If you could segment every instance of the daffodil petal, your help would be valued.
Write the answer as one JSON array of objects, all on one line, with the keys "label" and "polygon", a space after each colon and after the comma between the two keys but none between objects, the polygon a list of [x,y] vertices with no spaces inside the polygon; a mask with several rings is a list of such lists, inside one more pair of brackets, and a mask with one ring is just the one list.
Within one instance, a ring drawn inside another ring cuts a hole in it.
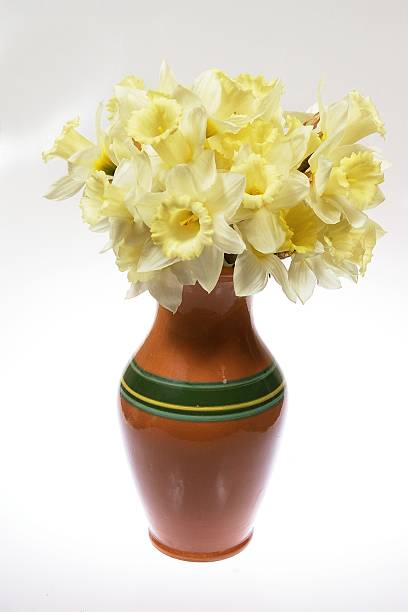
[{"label": "daffodil petal", "polygon": [[81,180],[78,181],[75,177],[70,175],[62,177],[56,181],[52,184],[49,190],[44,197],[48,199],[59,200],[63,200],[68,198],[72,196],[78,192],[84,185],[85,181]]},{"label": "daffodil petal", "polygon": [[226,173],[218,173],[216,180],[210,191],[207,202],[209,207],[213,214],[222,211],[227,221],[230,221],[240,205],[243,198],[245,186],[245,178],[241,175],[237,173],[228,172]]},{"label": "daffodil petal", "polygon": [[159,206],[163,200],[164,196],[162,192],[156,193],[147,192],[134,202],[130,201],[127,205],[128,209],[132,212],[133,208],[138,213],[146,225],[150,227]]},{"label": "daffodil petal", "polygon": [[240,236],[225,220],[223,215],[218,214],[213,219],[214,236],[213,238],[215,245],[226,253],[233,254],[242,253],[245,249],[245,244]]},{"label": "daffodil petal", "polygon": [[183,286],[177,279],[170,269],[166,269],[157,274],[153,275],[151,279],[147,283],[148,289],[150,293],[159,303],[162,306],[174,313],[180,305],[182,300]]},{"label": "daffodil petal", "polygon": [[141,253],[137,268],[138,273],[150,272],[162,269],[178,261],[176,258],[170,258],[166,257],[162,250],[150,240],[145,245]]},{"label": "daffodil petal", "polygon": [[178,84],[173,93],[173,97],[177,100],[177,102],[181,105],[186,109],[190,109],[196,107],[202,107],[202,102],[199,97],[190,90]]},{"label": "daffodil petal", "polygon": [[188,196],[199,199],[199,190],[193,173],[190,166],[186,164],[181,164],[172,168],[167,175],[166,184],[167,191],[172,195],[181,196]]},{"label": "daffodil petal", "polygon": [[336,289],[341,288],[341,284],[337,276],[332,268],[328,265],[323,256],[312,256],[306,260],[307,264],[314,274],[317,280],[317,283],[321,286],[328,289]]},{"label": "daffodil petal", "polygon": [[334,201],[327,197],[320,197],[316,194],[312,194],[310,198],[306,199],[306,203],[310,206],[317,216],[323,221],[328,224],[334,224],[340,221],[341,216],[341,212],[337,205]]},{"label": "daffodil petal", "polygon": [[215,114],[221,102],[222,91],[220,83],[213,71],[209,70],[202,73],[195,81],[193,85],[192,90],[202,101],[210,115]]},{"label": "daffodil petal", "polygon": [[288,272],[285,266],[281,260],[275,254],[269,254],[264,259],[264,265],[267,272],[273,276],[277,282],[282,288],[285,294],[291,301],[296,302],[296,294],[290,285],[288,277]]},{"label": "daffodil petal", "polygon": [[207,116],[204,107],[194,107],[184,113],[180,123],[180,130],[184,138],[188,144],[192,160],[194,160],[202,149],[205,141],[207,120]]},{"label": "daffodil petal", "polygon": [[247,249],[237,257],[234,268],[233,278],[234,284],[234,289],[237,296],[243,296],[252,295],[264,289],[268,281],[268,273],[262,265],[257,257],[253,254],[251,250]]},{"label": "daffodil petal", "polygon": [[138,296],[147,290],[148,288],[147,284],[144,282],[137,281],[137,282],[131,284],[126,294],[126,298],[129,299],[133,298]]},{"label": "daffodil petal", "polygon": [[367,220],[367,215],[348,202],[347,198],[340,197],[336,197],[336,202],[339,208],[344,215],[352,226],[356,228],[360,228],[364,226]]},{"label": "daffodil petal", "polygon": [[201,286],[209,293],[215,288],[219,278],[223,264],[224,258],[223,252],[214,246],[206,246],[201,255],[196,259],[191,261],[191,268]]},{"label": "daffodil petal", "polygon": [[323,158],[319,158],[316,173],[314,179],[316,192],[318,196],[322,195],[325,189],[328,182],[333,165],[332,161],[328,159]]},{"label": "daffodil petal", "polygon": [[303,258],[295,255],[292,259],[289,269],[288,275],[291,286],[301,300],[303,304],[312,296],[316,285],[316,278],[314,274],[307,265]]},{"label": "daffodil petal", "polygon": [[161,65],[160,70],[159,82],[158,91],[171,95],[176,88],[178,84],[175,77],[173,72],[167,62],[163,61]]},{"label": "daffodil petal", "polygon": [[244,235],[255,248],[262,253],[275,253],[284,242],[286,237],[286,233],[284,228],[281,223],[279,214],[268,210],[265,206],[258,210],[248,219],[241,222],[240,227]]},{"label": "daffodil petal", "polygon": [[277,210],[293,207],[308,196],[310,192],[310,185],[307,177],[302,172],[295,171],[289,175],[282,188],[274,198],[270,209]]},{"label": "daffodil petal", "polygon": [[188,166],[193,176],[197,193],[203,193],[209,190],[214,184],[217,177],[217,173],[214,155],[213,151],[205,150],[196,158],[197,159]]}]

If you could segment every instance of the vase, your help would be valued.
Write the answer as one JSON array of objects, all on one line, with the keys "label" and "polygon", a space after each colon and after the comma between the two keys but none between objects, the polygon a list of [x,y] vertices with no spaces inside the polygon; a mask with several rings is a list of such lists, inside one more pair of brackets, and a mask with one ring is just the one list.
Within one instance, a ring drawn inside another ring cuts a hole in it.
[{"label": "vase", "polygon": [[120,387],[120,413],[123,432],[134,477],[148,518],[150,540],[161,552],[180,559],[194,561],[214,561],[231,556],[241,551],[251,539],[255,513],[265,489],[284,414],[284,382],[278,365],[258,335],[252,323],[250,298],[235,296],[231,268],[224,268],[215,289],[209,294],[198,285],[184,287],[182,302],[175,315],[159,305],[154,324],[148,336],[125,370]]}]

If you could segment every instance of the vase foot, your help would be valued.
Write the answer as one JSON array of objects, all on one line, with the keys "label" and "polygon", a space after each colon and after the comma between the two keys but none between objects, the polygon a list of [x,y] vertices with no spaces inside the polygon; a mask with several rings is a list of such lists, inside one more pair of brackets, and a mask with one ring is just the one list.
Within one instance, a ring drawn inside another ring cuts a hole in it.
[{"label": "vase foot", "polygon": [[247,546],[251,539],[253,534],[253,531],[240,543],[232,547],[225,550],[213,552],[193,552],[174,549],[165,545],[154,536],[149,529],[149,535],[152,543],[160,552],[177,559],[194,562],[209,562],[221,560],[231,557],[239,553]]}]

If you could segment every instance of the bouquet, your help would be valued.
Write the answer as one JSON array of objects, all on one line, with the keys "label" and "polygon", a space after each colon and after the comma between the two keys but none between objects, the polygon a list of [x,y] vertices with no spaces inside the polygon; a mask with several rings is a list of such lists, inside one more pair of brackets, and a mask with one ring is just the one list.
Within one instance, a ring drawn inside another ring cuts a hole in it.
[{"label": "bouquet", "polygon": [[50,150],[43,153],[44,162],[58,156],[67,161],[67,174],[55,182],[45,197],[61,201],[83,190],[80,205],[83,219],[93,230],[108,232],[107,248],[113,250],[119,270],[126,271],[130,283],[129,298],[148,290],[162,305],[175,313],[181,302],[183,285],[199,283],[209,293],[215,288],[223,266],[233,266],[234,291],[238,297],[256,294],[273,278],[291,301],[307,301],[317,284],[328,289],[341,287],[340,279],[345,276],[356,282],[365,272],[378,238],[385,232],[366,213],[385,199],[379,187],[383,180],[384,161],[378,151],[359,142],[374,132],[384,136],[384,126],[371,100],[352,90],[343,99],[326,106],[318,93],[318,102],[310,112],[286,112],[281,108],[282,80],[241,74],[234,79],[218,69],[202,73],[189,88],[179,84],[167,64],[163,63],[157,90],[146,90],[143,81],[135,76],[127,76],[115,86],[113,96],[105,106],[99,105],[96,116],[96,144],[80,133],[78,117],[67,122]]}]

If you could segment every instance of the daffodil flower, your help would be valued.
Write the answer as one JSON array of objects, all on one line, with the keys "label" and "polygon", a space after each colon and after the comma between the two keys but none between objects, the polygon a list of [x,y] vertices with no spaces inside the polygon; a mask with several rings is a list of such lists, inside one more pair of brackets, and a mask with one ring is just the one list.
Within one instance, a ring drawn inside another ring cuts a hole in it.
[{"label": "daffodil flower", "polygon": [[193,95],[186,95],[186,90],[178,87],[173,96],[159,92],[149,92],[146,105],[139,109],[132,112],[127,125],[127,134],[140,144],[150,146],[154,149],[166,166],[171,167],[180,163],[187,163],[194,160],[203,147],[205,136],[207,117],[204,109]]},{"label": "daffodil flower", "polygon": [[245,245],[239,235],[230,225],[232,219],[243,198],[244,178],[236,173],[217,173],[213,152],[204,151],[192,164],[182,164],[170,169],[166,179],[166,190],[159,193],[146,193],[135,206],[139,215],[150,229],[151,239],[141,256],[138,268],[138,272],[148,272],[163,268],[178,262],[188,262],[188,266],[193,270],[202,286],[208,291],[212,290],[216,283],[223,264],[224,253],[240,253],[245,249]]},{"label": "daffodil flower", "polygon": [[382,229],[366,213],[385,199],[379,187],[387,164],[373,147],[364,146],[358,141],[374,133],[384,136],[384,126],[371,100],[354,91],[327,107],[318,93],[318,103],[307,112],[283,112],[281,103],[282,81],[244,74],[232,77],[218,69],[203,72],[189,88],[179,84],[169,66],[163,62],[156,90],[147,90],[142,80],[133,74],[125,77],[116,85],[106,106],[108,128],[102,129],[102,105],[98,109],[96,121],[96,144],[78,132],[79,118],[67,122],[51,148],[43,154],[44,162],[57,157],[66,161],[69,173],[53,184],[46,197],[61,200],[83,189],[80,205],[83,218],[93,231],[107,231],[109,238],[104,250],[113,249],[119,270],[126,271],[131,285],[129,297],[148,290],[162,305],[174,312],[181,302],[183,286],[198,282],[209,292],[214,289],[225,261],[234,261],[234,284],[236,295],[250,295],[260,291],[272,276],[291,300],[307,301],[317,285],[337,289],[343,276],[356,282],[365,272]]},{"label": "daffodil flower", "polygon": [[373,152],[361,145],[351,145],[337,146],[341,134],[336,138],[323,144],[322,148],[314,153],[309,160],[312,182],[310,196],[308,203],[317,215],[326,223],[338,223],[343,214],[351,225],[358,228],[363,226],[367,220],[364,210],[376,206],[383,201],[384,197],[378,186],[384,179],[381,161],[376,158]]},{"label": "daffodil flower", "polygon": [[320,121],[317,129],[321,132],[325,141],[341,133],[341,137],[337,144],[346,145],[353,144],[372,134],[377,133],[384,137],[385,133],[384,125],[378,114],[377,110],[369,97],[365,97],[356,91],[351,91],[345,98],[327,107],[323,103],[319,92],[319,109]]},{"label": "daffodil flower", "polygon": [[94,171],[87,180],[84,192],[80,205],[84,221],[90,225],[92,229],[100,231],[107,230],[112,219],[133,220],[135,216],[135,212],[132,202],[142,194],[151,189],[152,183],[152,170],[150,160],[146,154],[137,151],[131,158],[122,160],[117,168],[112,180],[102,171]]},{"label": "daffodil flower", "polygon": [[280,251],[288,252],[305,253],[312,252],[316,249],[316,245],[320,238],[321,234],[325,227],[325,225],[309,206],[302,202],[292,208],[282,211],[281,216],[282,222],[285,227],[287,237],[285,242],[281,247]]},{"label": "daffodil flower", "polygon": [[43,160],[47,161],[55,157],[60,157],[68,162],[68,174],[55,182],[45,196],[49,199],[62,200],[70,197],[79,191],[85,184],[92,172],[102,171],[108,176],[113,176],[116,166],[109,149],[109,138],[101,128],[101,117],[102,107],[99,106],[96,118],[96,127],[97,141],[96,145],[81,135],[76,129],[79,124],[79,118],[69,121],[65,124],[61,133],[50,150],[43,153]]},{"label": "daffodil flower", "polygon": [[219,132],[237,132],[246,125],[256,119],[272,120],[274,118],[281,123],[283,118],[280,106],[280,99],[283,92],[283,87],[280,80],[276,79],[268,83],[261,77],[253,77],[247,74],[243,74],[233,79],[220,70],[209,70],[201,74],[193,84],[192,90],[202,101],[209,115],[209,120],[207,130],[207,136],[211,136]]},{"label": "daffodil flower", "polygon": [[233,166],[232,170],[241,174],[245,177],[245,191],[242,204],[234,219],[241,231],[255,248],[262,253],[276,253],[287,238],[286,230],[281,218],[280,209],[291,208],[304,199],[309,193],[309,181],[303,173],[282,168],[269,163],[267,159],[252,153],[245,146],[239,153]]},{"label": "daffodil flower", "polygon": [[382,237],[385,233],[379,224],[371,220],[367,220],[366,224],[361,228],[354,228],[344,219],[337,224],[328,226],[324,234],[323,243],[326,252],[331,258],[337,267],[341,267],[344,262],[348,262],[358,267],[358,272],[362,277],[365,273],[368,265],[372,258],[372,253],[378,239]]}]

